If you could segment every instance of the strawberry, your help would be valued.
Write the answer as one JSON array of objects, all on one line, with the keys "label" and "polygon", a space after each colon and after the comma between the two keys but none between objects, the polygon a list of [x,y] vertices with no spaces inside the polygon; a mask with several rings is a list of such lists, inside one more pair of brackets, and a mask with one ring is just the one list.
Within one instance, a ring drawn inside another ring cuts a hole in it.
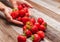
[{"label": "strawberry", "polygon": [[40,28],[40,24],[38,23],[33,24],[35,25],[39,28]]},{"label": "strawberry", "polygon": [[32,35],[31,37],[33,41],[34,42],[40,42],[41,39],[39,35],[37,34]]},{"label": "strawberry", "polygon": [[38,31],[37,33],[41,38],[42,40],[45,36],[45,35],[43,31]]},{"label": "strawberry", "polygon": [[24,3],[20,4],[24,7],[26,7],[26,5]]},{"label": "strawberry", "polygon": [[26,25],[23,27],[23,31],[27,30],[27,26]]},{"label": "strawberry", "polygon": [[17,20],[20,21],[21,21],[21,17],[18,17]]},{"label": "strawberry", "polygon": [[35,18],[31,18],[30,21],[30,23],[31,21],[34,25],[36,21],[35,22]]},{"label": "strawberry", "polygon": [[27,24],[25,25],[30,25],[32,23],[29,21],[25,23]]},{"label": "strawberry", "polygon": [[42,25],[45,25],[43,26],[47,27],[47,23],[45,22],[43,22]]},{"label": "strawberry", "polygon": [[33,8],[25,3],[22,4],[23,7],[31,8]]},{"label": "strawberry", "polygon": [[19,11],[17,10],[12,12],[11,11],[11,15],[13,19],[16,19],[18,17],[19,13]]},{"label": "strawberry", "polygon": [[27,24],[26,25],[34,26],[33,25],[33,23],[29,21],[25,23]]},{"label": "strawberry", "polygon": [[26,6],[24,9],[25,13],[28,13],[28,8]]},{"label": "strawberry", "polygon": [[26,22],[30,20],[28,16],[27,18],[26,16],[22,18],[22,21],[25,25],[26,23]]},{"label": "strawberry", "polygon": [[20,5],[18,7],[19,10],[23,9],[23,7],[24,6]]},{"label": "strawberry", "polygon": [[17,8],[13,8],[12,11],[13,12],[14,11],[18,11],[18,9]]},{"label": "strawberry", "polygon": [[28,27],[26,28],[30,30],[31,28],[31,26],[29,25],[25,25]]},{"label": "strawberry", "polygon": [[25,17],[25,10],[23,9],[22,8],[19,12],[19,16],[23,17],[24,15]]},{"label": "strawberry", "polygon": [[38,31],[38,27],[34,25],[31,29],[30,29],[33,34],[34,34]]},{"label": "strawberry", "polygon": [[26,42],[26,36],[20,35],[17,37],[18,42]]},{"label": "strawberry", "polygon": [[30,30],[31,28],[31,26],[27,25],[26,24],[23,28],[23,31],[28,30],[26,29]]},{"label": "strawberry", "polygon": [[44,25],[40,25],[40,28],[37,29],[44,31],[46,30],[46,28]]},{"label": "strawberry", "polygon": [[27,22],[26,23],[27,29],[31,30],[30,29],[32,28],[33,24],[29,21]]},{"label": "strawberry", "polygon": [[30,16],[29,13],[25,13],[25,16],[29,17]]},{"label": "strawberry", "polygon": [[33,33],[29,30],[25,30],[24,32],[27,37],[30,37],[32,34]]},{"label": "strawberry", "polygon": [[23,31],[24,31],[28,29],[29,31],[31,29],[32,25],[30,25],[30,22],[27,22],[25,26],[24,24]]},{"label": "strawberry", "polygon": [[38,24],[39,22],[41,25],[44,20],[41,18],[38,18],[37,20]]}]

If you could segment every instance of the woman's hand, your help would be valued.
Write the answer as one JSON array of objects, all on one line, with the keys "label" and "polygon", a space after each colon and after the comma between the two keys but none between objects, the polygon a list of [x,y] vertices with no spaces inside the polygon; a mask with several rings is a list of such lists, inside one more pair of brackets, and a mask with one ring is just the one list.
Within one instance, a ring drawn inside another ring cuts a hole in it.
[{"label": "woman's hand", "polygon": [[19,21],[13,19],[10,14],[12,11],[12,9],[6,6],[2,3],[0,1],[0,12],[1,10],[4,14],[6,19],[10,22],[12,22],[16,24],[20,24],[23,25],[23,23]]},{"label": "woman's hand", "polygon": [[17,8],[19,4],[24,4],[28,6],[30,8],[32,8],[31,4],[30,4],[27,2],[23,0],[8,0],[13,4],[11,5],[15,8]]},{"label": "woman's hand", "polygon": [[12,11],[12,9],[8,7],[6,7],[4,11],[3,11],[7,20],[10,22],[12,22],[16,24],[20,24],[23,25],[23,23],[19,21],[13,19],[10,14]]}]

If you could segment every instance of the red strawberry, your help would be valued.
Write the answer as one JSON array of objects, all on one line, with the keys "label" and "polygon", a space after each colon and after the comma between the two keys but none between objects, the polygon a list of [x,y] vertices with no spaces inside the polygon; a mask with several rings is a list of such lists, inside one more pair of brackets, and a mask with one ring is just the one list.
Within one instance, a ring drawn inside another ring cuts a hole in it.
[{"label": "red strawberry", "polygon": [[38,30],[38,27],[34,25],[31,29],[31,31],[34,35]]},{"label": "red strawberry", "polygon": [[22,4],[23,7],[31,8],[33,8],[25,3]]},{"label": "red strawberry", "polygon": [[45,22],[43,22],[42,25],[45,25],[43,26],[47,27],[47,23]]},{"label": "red strawberry", "polygon": [[23,9],[23,7],[24,6],[20,5],[18,7],[19,10]]},{"label": "red strawberry", "polygon": [[19,35],[17,38],[18,42],[26,42],[26,36]]},{"label": "red strawberry", "polygon": [[24,7],[26,7],[26,5],[24,3],[20,4]]},{"label": "red strawberry", "polygon": [[23,27],[23,31],[28,30],[26,29],[30,30],[31,28],[31,26],[30,25],[26,25]]},{"label": "red strawberry", "polygon": [[39,28],[40,28],[40,24],[38,23],[33,24],[35,25]]},{"label": "red strawberry", "polygon": [[11,11],[11,15],[13,19],[16,19],[18,17],[19,13],[19,11],[17,10],[12,12]]},{"label": "red strawberry", "polygon": [[26,16],[22,18],[22,21],[25,25],[26,23],[26,22],[30,20],[28,16],[27,18]]},{"label": "red strawberry", "polygon": [[40,25],[40,28],[37,29],[44,31],[46,30],[46,28],[44,25]]},{"label": "red strawberry", "polygon": [[33,33],[29,30],[25,30],[24,32],[27,37],[30,37],[32,34]]},{"label": "red strawberry", "polygon": [[25,16],[25,10],[23,9],[22,8],[19,12],[19,14],[21,17]]},{"label": "red strawberry", "polygon": [[28,30],[26,29],[30,30],[32,28],[33,24],[32,24],[28,21],[24,27],[23,26],[23,31]]},{"label": "red strawberry", "polygon": [[26,6],[24,9],[25,13],[28,13],[28,8]]},{"label": "red strawberry", "polygon": [[23,31],[27,30],[27,26],[26,25],[23,27]]},{"label": "red strawberry", "polygon": [[33,42],[40,42],[41,39],[39,35],[38,34],[34,34],[33,36],[32,34],[32,38]]},{"label": "red strawberry", "polygon": [[30,16],[29,13],[25,13],[25,16],[29,17]]},{"label": "red strawberry", "polygon": [[18,17],[17,20],[20,21],[21,21],[21,17]]},{"label": "red strawberry", "polygon": [[45,21],[41,18],[38,18],[37,22],[41,24],[43,23],[41,22]]},{"label": "red strawberry", "polygon": [[28,30],[32,29],[31,28],[31,26],[30,25],[26,25]]},{"label": "red strawberry", "polygon": [[31,21],[34,25],[36,21],[35,22],[35,18],[31,18],[30,21],[30,23]]},{"label": "red strawberry", "polygon": [[45,36],[45,35],[43,31],[38,31],[37,33],[41,38],[42,40]]}]

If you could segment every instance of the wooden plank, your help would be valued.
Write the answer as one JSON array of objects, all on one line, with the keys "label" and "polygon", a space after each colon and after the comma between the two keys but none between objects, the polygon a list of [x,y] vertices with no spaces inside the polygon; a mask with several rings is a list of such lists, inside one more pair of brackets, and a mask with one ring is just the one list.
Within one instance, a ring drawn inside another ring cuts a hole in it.
[{"label": "wooden plank", "polygon": [[[60,15],[44,7],[32,1],[28,0],[27,1],[33,6],[35,6],[33,7],[40,11],[53,18],[59,22],[60,22]],[[36,8],[36,6],[37,6],[37,7]]]},{"label": "wooden plank", "polygon": [[12,42],[10,41],[14,42],[17,42],[17,39],[16,39],[18,35],[18,34],[12,27],[7,24],[5,24],[0,18],[0,27],[1,25],[0,30],[4,33],[0,36],[3,38],[1,38],[3,42]]},{"label": "wooden plank", "polygon": [[52,0],[30,0],[32,1],[48,9],[56,13],[56,14],[60,14],[60,9],[58,8],[60,5],[60,3],[55,2]]},{"label": "wooden plank", "polygon": [[60,3],[60,0],[52,0],[55,1]]}]

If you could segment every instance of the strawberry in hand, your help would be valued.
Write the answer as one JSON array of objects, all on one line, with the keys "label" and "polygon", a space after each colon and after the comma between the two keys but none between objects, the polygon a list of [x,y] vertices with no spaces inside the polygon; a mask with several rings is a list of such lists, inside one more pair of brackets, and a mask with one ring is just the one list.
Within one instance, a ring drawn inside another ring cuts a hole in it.
[{"label": "strawberry in hand", "polygon": [[25,16],[25,17],[22,18],[22,21],[25,25],[26,23],[27,22],[31,19],[30,18]]},{"label": "strawberry in hand", "polygon": [[23,18],[20,17],[16,18],[16,20],[21,21],[22,19]]},{"label": "strawberry in hand", "polygon": [[12,12],[11,11],[11,15],[13,19],[16,19],[18,17],[19,13],[19,12],[20,11],[16,10]]}]

